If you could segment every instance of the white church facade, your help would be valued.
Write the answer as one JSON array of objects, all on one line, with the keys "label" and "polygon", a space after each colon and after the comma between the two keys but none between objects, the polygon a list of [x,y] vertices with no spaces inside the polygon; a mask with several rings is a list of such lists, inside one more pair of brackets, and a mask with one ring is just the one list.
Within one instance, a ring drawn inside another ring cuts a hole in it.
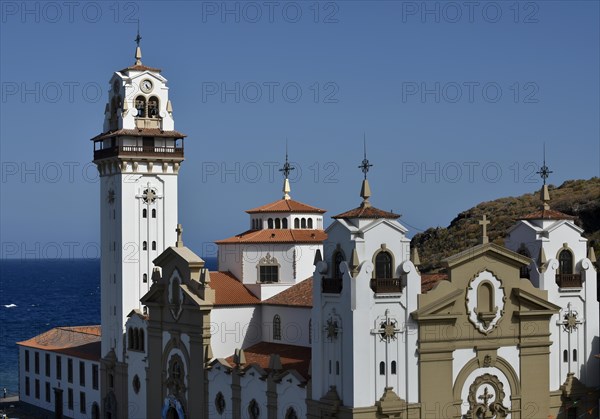
[{"label": "white church facade", "polygon": [[[177,180],[183,157],[184,134],[176,131],[167,81],[158,69],[142,65],[139,39],[135,64],[113,74],[102,134],[94,137],[94,159],[100,174],[101,216],[101,328],[93,325],[95,336],[72,345],[38,337],[20,343],[20,390],[22,399],[51,411],[59,408],[62,416],[116,419],[139,418],[465,418],[598,417],[600,389],[598,270],[595,254],[572,217],[551,209],[547,186],[542,187],[540,211],[518,220],[508,232],[505,247],[488,242],[484,217],[481,243],[445,260],[445,275],[421,275],[417,250],[411,248],[407,228],[399,221],[400,215],[374,208],[367,176],[370,166],[365,154],[360,206],[333,217],[332,223],[326,227],[325,210],[292,199],[288,176],[293,168],[285,161],[282,199],[246,211],[250,219],[244,232],[218,241],[218,269],[210,272],[201,258],[184,245],[184,230],[177,222],[178,197]],[[48,377],[52,391],[48,399],[31,397],[32,367],[24,361],[34,351],[54,354],[68,350],[78,366],[77,346],[90,350],[80,357],[100,385],[79,386]],[[66,388],[76,392],[87,407],[78,410],[57,395]]]}]

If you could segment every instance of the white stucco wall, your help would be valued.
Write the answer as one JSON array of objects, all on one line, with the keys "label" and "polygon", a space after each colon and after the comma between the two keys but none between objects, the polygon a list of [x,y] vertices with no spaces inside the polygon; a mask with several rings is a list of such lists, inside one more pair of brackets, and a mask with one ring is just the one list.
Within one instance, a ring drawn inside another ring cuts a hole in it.
[{"label": "white stucco wall", "polygon": [[[209,385],[208,388],[208,404],[209,418],[229,418],[233,417],[232,410],[232,392],[231,388],[232,382],[231,374],[227,372],[226,368],[218,363],[215,363],[209,371],[208,376]],[[223,413],[219,414],[216,408],[215,402],[217,395],[220,391],[222,393],[225,401],[225,408]]]},{"label": "white stucco wall", "polygon": [[[128,410],[130,418],[140,418],[147,417],[146,412],[146,393],[147,391],[146,370],[148,366],[147,359],[148,342],[147,337],[147,322],[137,315],[130,316],[126,324],[126,331],[136,328],[144,331],[144,339],[143,350],[130,349],[128,343],[125,361],[127,362],[128,374]],[[140,384],[139,392],[136,393],[133,386],[134,378],[137,374]]]},{"label": "white stucco wall", "polygon": [[237,306],[233,307],[215,307],[211,312],[211,344],[214,358],[225,358],[234,354],[236,348],[245,348],[261,341],[262,339],[262,319],[260,307],[254,306]]},{"label": "white stucco wall", "polygon": [[[262,331],[263,341],[309,347],[309,322],[311,318],[311,309],[297,307],[266,305],[261,306],[262,312]],[[273,340],[273,322],[275,315],[279,315],[281,320],[281,340]]]},{"label": "white stucco wall", "polygon": [[[93,404],[97,403],[100,408],[100,369],[99,362],[87,360],[47,351],[19,346],[19,396],[21,401],[51,411],[55,411],[55,401],[54,388],[59,388],[63,390],[63,412],[66,417],[91,418]],[[94,390],[92,381],[93,375],[92,370],[94,364],[98,369],[98,386]],[[56,355],[61,357],[61,380],[56,377]],[[80,385],[80,362],[84,362],[85,374],[85,385]],[[73,380],[69,383],[68,376],[68,359],[73,361]],[[73,393],[73,409],[68,409],[68,392],[70,388]],[[81,392],[85,392],[85,412],[81,412],[80,397]],[[50,375],[46,375],[46,354],[50,354]],[[25,370],[25,350],[29,351],[29,372]],[[35,373],[35,352],[39,353],[39,373]],[[39,380],[40,392],[40,398],[35,397],[35,380]],[[46,402],[46,383],[50,384],[50,402]],[[29,377],[29,396],[25,392],[26,377]]]}]

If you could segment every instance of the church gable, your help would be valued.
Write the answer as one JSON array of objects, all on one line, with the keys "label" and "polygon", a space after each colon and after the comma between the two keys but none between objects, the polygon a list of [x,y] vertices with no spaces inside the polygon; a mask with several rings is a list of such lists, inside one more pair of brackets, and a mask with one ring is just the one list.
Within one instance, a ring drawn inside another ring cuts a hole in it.
[{"label": "church gable", "polygon": [[547,291],[540,290],[531,286],[528,281],[524,280],[524,284],[529,284],[529,287],[525,286],[524,288],[515,288],[512,290],[512,294],[518,304],[519,308],[517,315],[522,315],[525,313],[532,315],[533,314],[537,315],[550,316],[559,312],[561,308],[547,300]]},{"label": "church gable", "polygon": [[440,319],[444,317],[455,319],[457,315],[462,309],[460,306],[460,298],[463,294],[462,290],[458,289],[452,284],[447,281],[439,283],[433,290],[428,293],[419,295],[418,300],[419,309],[412,313],[412,316],[419,321],[430,319]]}]

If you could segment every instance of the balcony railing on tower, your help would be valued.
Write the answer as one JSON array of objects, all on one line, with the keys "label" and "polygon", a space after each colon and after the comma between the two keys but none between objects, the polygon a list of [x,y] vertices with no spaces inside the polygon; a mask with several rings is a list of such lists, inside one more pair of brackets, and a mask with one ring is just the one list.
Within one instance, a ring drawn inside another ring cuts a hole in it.
[{"label": "balcony railing on tower", "polygon": [[557,285],[561,288],[581,288],[582,286],[581,274],[577,273],[573,274],[568,274],[556,273],[556,281]]},{"label": "balcony railing on tower", "polygon": [[130,146],[124,145],[101,149],[94,150],[94,160],[110,157],[123,156],[162,156],[183,157],[184,153],[183,144],[175,147],[163,146]]},{"label": "balcony railing on tower", "polygon": [[401,278],[372,278],[370,285],[372,290],[376,293],[398,293],[402,292],[402,282]]}]

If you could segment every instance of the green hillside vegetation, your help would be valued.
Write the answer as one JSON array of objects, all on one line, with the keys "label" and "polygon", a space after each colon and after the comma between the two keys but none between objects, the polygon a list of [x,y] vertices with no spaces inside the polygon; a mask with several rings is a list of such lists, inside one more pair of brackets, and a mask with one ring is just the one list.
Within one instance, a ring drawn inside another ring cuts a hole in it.
[{"label": "green hillside vegetation", "polygon": [[[414,236],[411,243],[418,248],[421,263],[420,270],[424,272],[438,272],[442,267],[441,260],[477,244],[481,236],[481,226],[477,223],[485,213],[491,222],[488,226],[488,236],[490,241],[500,245],[504,245],[504,239],[509,228],[521,217],[540,209],[541,205],[539,188],[535,192],[517,197],[506,197],[487,202],[483,202],[472,208],[459,214],[452,221],[448,227],[442,227],[430,228],[425,231]],[[577,217],[575,223],[585,230],[585,236],[594,247],[596,255],[600,257],[600,178],[595,177],[588,180],[573,180],[567,181],[557,188],[549,184],[551,210],[555,210]]]}]

